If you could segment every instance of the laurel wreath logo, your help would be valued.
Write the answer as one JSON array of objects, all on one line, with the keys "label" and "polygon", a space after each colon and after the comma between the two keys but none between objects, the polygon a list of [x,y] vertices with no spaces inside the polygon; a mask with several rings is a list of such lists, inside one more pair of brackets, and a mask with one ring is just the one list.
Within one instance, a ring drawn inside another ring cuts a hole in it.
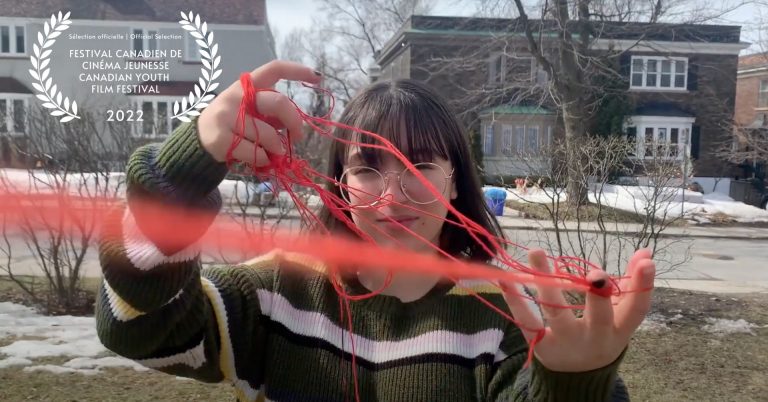
[{"label": "laurel wreath logo", "polygon": [[187,14],[180,12],[182,19],[178,22],[190,35],[196,39],[199,49],[203,66],[199,80],[187,97],[182,98],[181,102],[176,101],[173,105],[173,117],[185,122],[191,122],[190,116],[199,116],[202,109],[208,106],[208,102],[216,96],[210,93],[220,85],[214,81],[221,75],[222,71],[219,67],[221,57],[218,53],[218,45],[213,42],[213,32],[208,30],[207,22],[201,22],[200,15],[191,11]]},{"label": "laurel wreath logo", "polygon": [[35,96],[43,102],[42,107],[53,110],[49,113],[53,116],[61,117],[60,122],[65,123],[75,119],[79,119],[77,105],[75,101],[70,102],[69,98],[65,96],[62,103],[62,92],[58,91],[58,86],[51,81],[49,64],[52,52],[50,48],[61,33],[69,28],[72,22],[69,18],[71,13],[67,12],[64,16],[60,10],[57,16],[54,12],[49,21],[45,22],[43,32],[38,32],[38,43],[33,44],[34,55],[30,56],[32,67],[29,71],[33,79],[37,81],[32,83],[33,87],[40,93]]}]

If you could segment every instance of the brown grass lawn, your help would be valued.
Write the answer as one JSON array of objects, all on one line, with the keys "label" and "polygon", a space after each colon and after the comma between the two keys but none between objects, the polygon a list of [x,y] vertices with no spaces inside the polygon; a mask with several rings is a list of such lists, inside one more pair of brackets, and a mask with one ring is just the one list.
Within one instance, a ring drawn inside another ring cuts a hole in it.
[{"label": "brown grass lawn", "polygon": [[[718,295],[666,289],[656,289],[653,312],[669,318],[679,314],[683,317],[667,323],[669,329],[657,331],[647,330],[637,332],[620,370],[629,388],[633,401],[765,401],[768,394],[768,294]],[[221,401],[230,401],[234,398],[230,386],[219,384],[204,384],[155,372],[137,372],[130,369],[108,369],[103,374],[92,376],[77,374],[54,374],[43,372],[27,373],[17,367],[0,369],[0,401]],[[754,329],[755,335],[746,334],[714,335],[701,330],[708,317],[746,320],[763,327]],[[63,363],[68,358],[49,358],[35,363]],[[0,287],[0,301],[7,300],[9,286]],[[0,339],[0,346],[11,343],[12,339]]]}]

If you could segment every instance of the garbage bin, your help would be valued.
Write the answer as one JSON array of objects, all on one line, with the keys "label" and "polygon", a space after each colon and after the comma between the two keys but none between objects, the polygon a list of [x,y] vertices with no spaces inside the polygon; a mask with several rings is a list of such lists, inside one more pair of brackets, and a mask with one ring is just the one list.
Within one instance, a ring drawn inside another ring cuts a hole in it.
[{"label": "garbage bin", "polygon": [[503,216],[504,205],[506,198],[507,194],[505,190],[500,188],[491,188],[484,191],[484,195],[487,203],[490,209],[495,216]]}]

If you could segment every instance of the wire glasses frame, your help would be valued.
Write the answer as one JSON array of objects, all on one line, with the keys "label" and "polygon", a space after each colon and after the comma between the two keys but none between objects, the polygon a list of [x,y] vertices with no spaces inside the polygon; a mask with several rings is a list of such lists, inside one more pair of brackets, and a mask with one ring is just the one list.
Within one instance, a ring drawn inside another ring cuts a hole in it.
[{"label": "wire glasses frame", "polygon": [[[341,187],[340,190],[342,197],[349,205],[357,207],[375,207],[383,201],[383,197],[389,185],[389,178],[393,173],[399,182],[400,188],[407,199],[415,204],[424,205],[436,202],[438,198],[433,194],[421,180],[406,167],[400,172],[391,171],[381,172],[374,168],[363,166],[355,166],[344,170],[336,185]],[[443,194],[454,173],[454,168],[448,175],[440,165],[430,162],[414,163],[414,168],[420,171],[439,193]],[[357,199],[364,200],[370,198],[370,201],[353,202],[351,192]],[[354,184],[350,186],[350,179]]]}]

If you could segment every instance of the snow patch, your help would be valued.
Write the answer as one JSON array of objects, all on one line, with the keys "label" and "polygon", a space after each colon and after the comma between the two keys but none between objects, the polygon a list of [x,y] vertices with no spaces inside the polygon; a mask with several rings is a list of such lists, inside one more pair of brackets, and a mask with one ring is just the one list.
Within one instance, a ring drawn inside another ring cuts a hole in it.
[{"label": "snow patch", "polygon": [[760,327],[758,325],[748,322],[743,319],[735,320],[712,318],[705,318],[708,323],[701,328],[707,332],[721,336],[726,335],[740,333],[744,333],[752,335],[756,335],[752,329]]},{"label": "snow patch", "polygon": [[14,366],[22,366],[31,365],[32,361],[28,359],[24,358],[13,357],[9,357],[4,359],[0,359],[0,369],[6,368]]},{"label": "snow patch", "polygon": [[[651,331],[658,332],[665,331],[670,329],[667,324],[668,320],[664,315],[657,313],[651,313],[646,316],[644,320],[638,328],[638,331]],[[678,317],[673,319],[679,319]]]},{"label": "snow patch", "polygon": [[[56,373],[78,373],[86,375],[93,375],[108,367],[125,367],[140,371],[147,371],[148,369],[131,360],[115,356],[97,357],[108,352],[97,337],[94,317],[54,316],[39,315],[33,308],[7,302],[0,302],[0,338],[27,338],[17,340],[10,344],[0,348],[0,369],[13,366],[27,366],[24,371],[46,371]],[[32,366],[35,358],[63,356],[74,358],[60,366],[47,364]]]}]

